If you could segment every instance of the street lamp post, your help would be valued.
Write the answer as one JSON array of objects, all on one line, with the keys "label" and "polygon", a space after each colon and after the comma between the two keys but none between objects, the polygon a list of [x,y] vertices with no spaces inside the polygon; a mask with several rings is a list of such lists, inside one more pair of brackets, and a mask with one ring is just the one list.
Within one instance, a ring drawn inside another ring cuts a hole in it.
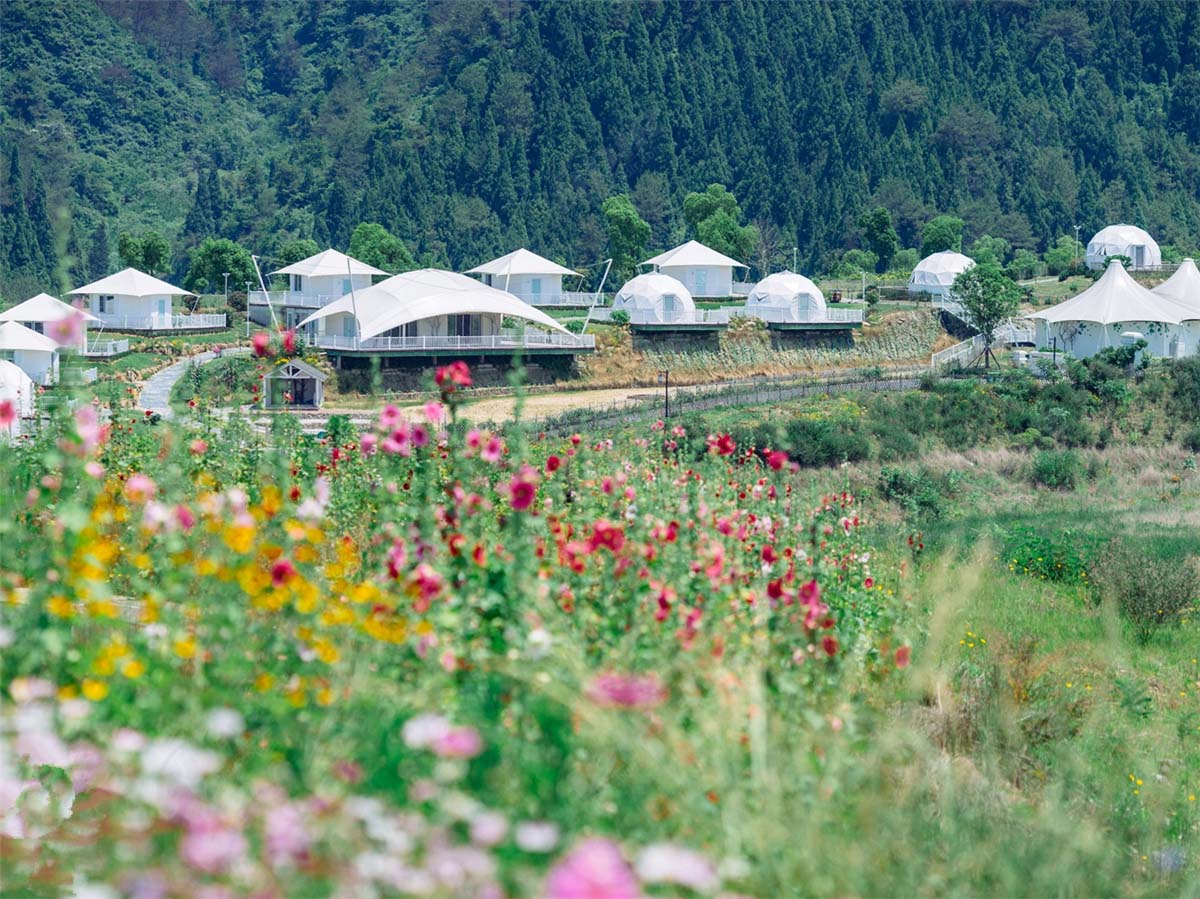
[{"label": "street lamp post", "polygon": [[1081,225],[1077,224],[1075,226],[1074,224],[1076,249],[1076,259],[1079,259],[1081,255],[1081,249],[1080,236]]},{"label": "street lamp post", "polygon": [[229,272],[223,272],[224,282],[224,297],[225,305],[228,306],[228,279],[231,273]]},{"label": "street lamp post", "polygon": [[669,369],[664,369],[659,372],[664,382],[664,420],[669,418]]},{"label": "street lamp post", "polygon": [[247,280],[245,283],[245,288],[247,300],[246,313],[245,311],[246,319],[246,337],[250,337],[250,328],[249,307],[248,296],[250,291],[251,281]]},{"label": "street lamp post", "polygon": [[793,273],[798,273],[798,247],[793,247],[793,265],[792,269]]}]

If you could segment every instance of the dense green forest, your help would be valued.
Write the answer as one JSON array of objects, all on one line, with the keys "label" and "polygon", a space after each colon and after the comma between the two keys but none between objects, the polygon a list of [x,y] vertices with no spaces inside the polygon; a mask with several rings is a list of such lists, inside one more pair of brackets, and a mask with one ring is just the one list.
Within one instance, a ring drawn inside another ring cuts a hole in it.
[{"label": "dense green forest", "polygon": [[759,233],[752,262],[771,267],[789,262],[795,245],[804,271],[828,271],[846,249],[866,245],[862,213],[881,205],[889,210],[902,247],[920,247],[922,225],[941,212],[965,221],[964,246],[985,235],[1005,240],[1005,250],[1044,250],[1079,223],[1086,237],[1104,224],[1124,220],[1145,226],[1163,243],[1194,250],[1200,222],[1200,4],[1166,2],[826,2],[300,2],[5,0],[0,34],[1,236],[0,289],[5,298],[94,276],[117,261],[117,234],[160,232],[171,246],[173,274],[186,271],[189,251],[209,236],[227,237],[268,258],[296,237],[345,248],[358,222],[378,222],[404,240],[417,260],[461,268],[522,245],[582,269],[609,255],[603,201],[626,193],[651,229],[650,250],[690,235],[683,199],[714,181],[728,186]]}]

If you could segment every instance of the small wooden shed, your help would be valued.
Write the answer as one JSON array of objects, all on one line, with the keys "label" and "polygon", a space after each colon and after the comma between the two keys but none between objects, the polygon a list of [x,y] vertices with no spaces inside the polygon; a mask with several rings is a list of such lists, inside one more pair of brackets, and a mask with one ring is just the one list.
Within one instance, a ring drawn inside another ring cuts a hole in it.
[{"label": "small wooden shed", "polygon": [[262,395],[264,408],[308,407],[319,408],[323,403],[324,385],[328,376],[313,366],[299,359],[292,359],[263,374]]}]

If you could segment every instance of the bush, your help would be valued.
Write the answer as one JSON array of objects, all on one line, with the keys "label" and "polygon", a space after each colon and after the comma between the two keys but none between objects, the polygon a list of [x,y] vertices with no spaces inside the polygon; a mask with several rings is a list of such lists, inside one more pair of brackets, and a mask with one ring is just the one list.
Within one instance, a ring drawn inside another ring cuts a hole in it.
[{"label": "bush", "polygon": [[236,312],[246,312],[247,308],[247,294],[243,291],[231,291],[228,296],[228,308]]},{"label": "bush", "polygon": [[573,319],[563,323],[566,330],[573,334],[581,334],[585,325],[585,321],[581,319]]},{"label": "bush", "polygon": [[1096,566],[1096,579],[1103,596],[1112,599],[1121,613],[1132,625],[1138,642],[1146,644],[1157,629],[1167,626],[1175,626],[1193,606],[1200,591],[1200,577],[1197,573],[1194,557],[1172,557],[1156,556],[1130,546],[1126,540],[1117,537],[1106,546]]},{"label": "bush", "polygon": [[630,318],[628,311],[622,309],[618,310],[614,310],[611,314],[610,319],[611,323],[618,326],[624,326],[629,324]]},{"label": "bush", "polygon": [[1083,474],[1084,468],[1079,455],[1072,450],[1046,450],[1039,453],[1034,457],[1032,479],[1034,484],[1060,490],[1074,490]]},{"label": "bush", "polygon": [[1095,538],[1088,534],[1064,530],[1058,533],[1048,534],[1041,529],[1028,526],[1019,526],[1002,536],[1002,550],[1003,558],[1010,571],[1052,581],[1077,584],[1088,584],[1088,569],[1092,566],[1091,559],[1094,554]]},{"label": "bush", "polygon": [[1200,424],[1185,433],[1181,439],[1181,443],[1183,447],[1193,452],[1200,452]]},{"label": "bush", "polygon": [[881,494],[886,498],[901,505],[910,516],[929,519],[941,518],[946,512],[946,501],[952,495],[954,485],[949,483],[940,484],[926,471],[884,467],[881,471],[879,486]]}]

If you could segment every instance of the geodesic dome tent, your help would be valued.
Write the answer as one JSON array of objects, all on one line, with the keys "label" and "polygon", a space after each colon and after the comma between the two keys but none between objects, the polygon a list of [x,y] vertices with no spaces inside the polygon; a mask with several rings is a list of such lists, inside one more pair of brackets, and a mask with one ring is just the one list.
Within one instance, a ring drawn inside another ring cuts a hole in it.
[{"label": "geodesic dome tent", "polygon": [[948,250],[932,254],[921,260],[914,269],[910,278],[908,290],[915,293],[927,293],[937,297],[945,297],[951,290],[954,280],[959,274],[975,265],[974,260],[960,253]]},{"label": "geodesic dome tent", "polygon": [[31,418],[34,413],[34,400],[36,388],[31,378],[19,367],[14,363],[6,360],[0,360],[0,401],[10,401],[16,411],[16,420],[6,429],[0,430],[0,434],[21,435],[21,419]]},{"label": "geodesic dome tent", "polygon": [[628,312],[632,321],[665,323],[676,319],[680,316],[694,314],[696,309],[692,296],[683,283],[670,276],[652,272],[637,276],[624,284],[614,298],[612,311],[623,310]]},{"label": "geodesic dome tent", "polygon": [[1107,258],[1116,255],[1124,256],[1130,258],[1130,268],[1135,269],[1160,266],[1162,262],[1160,248],[1154,239],[1143,229],[1127,224],[1119,224],[1109,226],[1096,233],[1087,245],[1086,256],[1086,266],[1093,269],[1103,268]]},{"label": "geodesic dome tent", "polygon": [[782,271],[768,276],[757,283],[748,295],[745,305],[746,314],[759,315],[770,320],[789,321],[811,321],[825,319],[826,305],[822,292],[810,279],[790,271]]}]

